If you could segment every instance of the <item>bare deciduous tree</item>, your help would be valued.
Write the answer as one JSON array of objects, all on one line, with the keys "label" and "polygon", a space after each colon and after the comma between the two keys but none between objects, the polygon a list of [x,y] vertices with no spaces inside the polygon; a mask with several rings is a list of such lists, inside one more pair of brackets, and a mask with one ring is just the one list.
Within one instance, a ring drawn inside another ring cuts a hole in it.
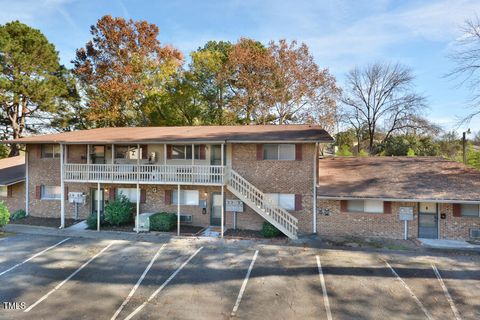
[{"label": "bare deciduous tree", "polygon": [[414,75],[411,69],[399,64],[393,64],[376,63],[362,68],[356,67],[347,74],[346,83],[341,100],[349,123],[358,131],[362,128],[366,128],[369,150],[372,154],[376,133],[381,130],[385,133],[382,143],[391,135],[397,131],[419,126],[416,120],[426,106],[426,99],[413,90]]},{"label": "bare deciduous tree", "polygon": [[467,20],[462,28],[463,35],[456,40],[456,49],[449,56],[456,64],[455,68],[446,76],[456,80],[460,80],[460,85],[465,85],[472,91],[472,97],[471,101],[472,105],[472,112],[462,119],[463,122],[468,121],[475,116],[480,115],[480,20],[478,16],[476,18]]}]

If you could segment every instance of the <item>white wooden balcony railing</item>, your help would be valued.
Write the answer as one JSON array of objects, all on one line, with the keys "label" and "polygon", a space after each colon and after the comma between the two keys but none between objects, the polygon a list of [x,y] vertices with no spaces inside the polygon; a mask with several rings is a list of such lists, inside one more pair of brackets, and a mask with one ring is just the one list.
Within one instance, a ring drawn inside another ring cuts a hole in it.
[{"label": "white wooden balcony railing", "polygon": [[118,183],[166,184],[201,185],[222,185],[224,182],[225,166],[215,165],[160,165],[142,164],[138,165],[134,164],[73,164],[64,164],[64,181],[69,182],[95,182],[107,183],[111,182]]}]

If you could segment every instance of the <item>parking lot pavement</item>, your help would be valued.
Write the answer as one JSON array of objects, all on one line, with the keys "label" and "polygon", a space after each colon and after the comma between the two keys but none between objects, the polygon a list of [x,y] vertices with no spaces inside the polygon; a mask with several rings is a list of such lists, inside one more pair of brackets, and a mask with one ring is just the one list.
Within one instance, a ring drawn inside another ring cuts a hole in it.
[{"label": "parking lot pavement", "polygon": [[95,239],[18,235],[2,240],[0,274],[14,266],[19,265],[0,276],[0,302],[25,303],[23,309],[12,310],[0,305],[0,319],[261,319],[429,319],[480,319],[480,311],[477,294],[480,289],[480,256],[455,254],[437,255],[415,252],[404,253],[383,251],[325,249],[244,242],[229,242],[175,239],[165,242],[153,242]]},{"label": "parking lot pavement", "polygon": [[276,319],[325,319],[325,311],[322,300],[322,296],[318,270],[314,251],[295,248],[261,248],[254,266],[242,300],[237,312],[237,317],[241,319],[263,319],[267,318]]}]

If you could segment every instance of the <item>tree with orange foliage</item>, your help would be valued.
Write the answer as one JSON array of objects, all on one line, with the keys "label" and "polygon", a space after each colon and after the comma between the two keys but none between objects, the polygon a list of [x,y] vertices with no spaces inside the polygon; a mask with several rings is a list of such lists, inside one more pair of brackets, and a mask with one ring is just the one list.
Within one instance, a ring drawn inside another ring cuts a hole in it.
[{"label": "tree with orange foliage", "polygon": [[90,127],[119,126],[148,125],[144,102],[147,96],[161,90],[166,81],[175,73],[182,62],[183,56],[179,51],[169,46],[162,46],[158,39],[159,30],[156,25],[143,21],[126,20],[122,18],[114,18],[108,15],[101,18],[91,29],[92,39],[86,44],[85,48],[81,48],[76,51],[76,59],[72,61],[75,73],[83,90],[86,101],[86,108],[82,109]]}]

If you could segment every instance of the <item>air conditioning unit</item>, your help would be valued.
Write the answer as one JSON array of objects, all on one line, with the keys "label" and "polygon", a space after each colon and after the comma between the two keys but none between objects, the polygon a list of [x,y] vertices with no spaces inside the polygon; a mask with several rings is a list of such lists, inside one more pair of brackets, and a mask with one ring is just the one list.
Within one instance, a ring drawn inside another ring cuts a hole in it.
[{"label": "air conditioning unit", "polygon": [[470,238],[479,239],[480,239],[480,229],[470,229]]},{"label": "air conditioning unit", "polygon": [[[139,232],[148,232],[150,229],[150,216],[151,216],[156,213],[143,213],[138,216],[139,221],[138,222],[138,226]],[[135,227],[133,231],[137,231]]]}]

